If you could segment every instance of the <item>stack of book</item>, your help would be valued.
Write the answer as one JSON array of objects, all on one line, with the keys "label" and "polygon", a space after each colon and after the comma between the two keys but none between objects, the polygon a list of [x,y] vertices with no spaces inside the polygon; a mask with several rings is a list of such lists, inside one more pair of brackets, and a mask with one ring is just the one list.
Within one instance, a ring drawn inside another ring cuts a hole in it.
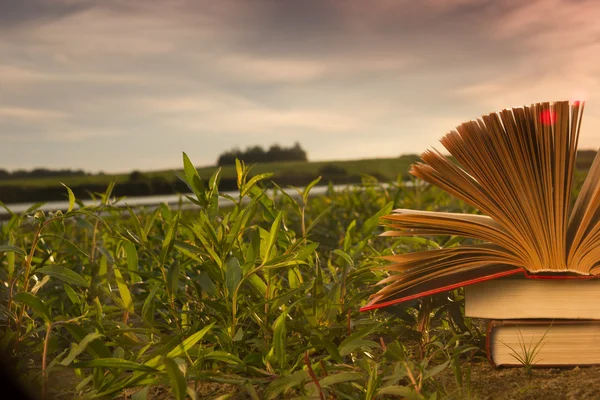
[{"label": "stack of book", "polygon": [[495,366],[521,366],[527,356],[537,366],[600,365],[600,280],[557,275],[551,276],[528,276],[521,272],[512,276],[478,283],[465,287],[465,315],[469,317],[487,319],[486,351],[491,364]]},{"label": "stack of book", "polygon": [[489,320],[487,342],[490,361],[495,365],[520,365],[523,356],[536,352],[535,365],[581,365],[600,364],[600,322],[600,278],[600,252],[600,157],[598,153],[577,196],[573,192],[573,180],[583,103],[562,102],[540,103],[486,115],[476,121],[465,122],[440,140],[457,162],[434,150],[424,152],[421,162],[411,167],[412,174],[446,191],[478,209],[483,214],[465,214],[400,209],[383,219],[388,228],[383,236],[448,235],[470,238],[472,244],[385,257],[393,263],[379,268],[389,273],[379,284],[384,285],[361,310],[366,311],[465,286],[465,315]]}]

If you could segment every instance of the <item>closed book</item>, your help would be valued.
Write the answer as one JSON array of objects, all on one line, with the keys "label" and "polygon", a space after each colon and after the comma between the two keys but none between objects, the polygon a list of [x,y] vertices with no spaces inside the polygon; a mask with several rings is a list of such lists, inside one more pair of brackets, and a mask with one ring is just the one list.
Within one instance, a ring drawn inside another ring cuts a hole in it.
[{"label": "closed book", "polygon": [[494,366],[523,366],[527,363],[534,367],[554,367],[600,365],[600,321],[590,320],[493,320],[488,323],[488,332],[486,340],[486,348],[489,361]]},{"label": "closed book", "polygon": [[519,274],[504,278],[479,282],[465,287],[465,315],[469,317],[492,319],[514,319],[537,318],[560,319],[600,319],[600,279],[582,279],[583,277],[554,275],[544,277],[538,276],[534,278],[526,274]]}]

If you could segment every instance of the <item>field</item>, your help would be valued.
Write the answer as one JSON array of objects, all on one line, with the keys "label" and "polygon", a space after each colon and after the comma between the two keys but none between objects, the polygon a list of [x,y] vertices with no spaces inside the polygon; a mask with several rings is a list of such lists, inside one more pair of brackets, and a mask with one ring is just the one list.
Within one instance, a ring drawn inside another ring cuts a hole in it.
[{"label": "field", "polygon": [[[406,176],[410,165],[419,157],[415,155],[406,155],[395,158],[365,159],[361,160],[304,162],[282,162],[259,164],[252,168],[252,173],[258,174],[263,173],[274,173],[276,177],[300,175],[309,175],[317,177],[322,168],[328,166],[334,166],[339,169],[343,169],[348,175],[355,175],[368,174],[377,176],[381,179],[390,180],[396,179],[398,174]],[[89,184],[99,184],[107,186],[114,180],[118,183],[129,181],[130,173],[122,173],[120,174],[111,174],[80,176],[50,177],[38,178],[26,178],[11,180],[0,180],[0,185],[30,187],[40,187],[59,186],[61,182],[71,187]],[[174,172],[184,172],[181,170],[143,171],[144,176],[149,179],[156,178],[162,178],[166,180],[174,180]],[[221,179],[236,178],[236,170],[234,165],[221,167]],[[213,166],[197,168],[201,176],[210,177],[219,167]]]},{"label": "field", "polygon": [[[163,205],[155,209],[124,210],[113,207],[110,185],[99,207],[74,208],[65,213],[46,214],[32,210],[26,215],[14,215],[0,226],[0,282],[2,286],[0,351],[19,382],[37,398],[90,398],[153,399],[157,398],[340,399],[410,398],[417,399],[518,398],[579,398],[598,392],[597,369],[562,371],[492,370],[487,366],[483,349],[485,333],[479,322],[464,318],[461,289],[366,314],[358,312],[384,274],[372,268],[383,264],[382,255],[455,245],[461,242],[451,237],[419,238],[380,238],[379,218],[397,207],[474,213],[469,206],[428,185],[404,186],[401,180],[386,186],[366,176],[360,186],[336,192],[331,188],[325,196],[309,197],[310,184],[299,199],[264,192],[261,188],[267,176],[251,175],[243,164],[235,171],[240,191],[228,208],[218,208],[218,175],[210,178],[184,157],[184,174],[197,203],[196,209],[183,211]],[[68,192],[72,205],[76,198]]]}]

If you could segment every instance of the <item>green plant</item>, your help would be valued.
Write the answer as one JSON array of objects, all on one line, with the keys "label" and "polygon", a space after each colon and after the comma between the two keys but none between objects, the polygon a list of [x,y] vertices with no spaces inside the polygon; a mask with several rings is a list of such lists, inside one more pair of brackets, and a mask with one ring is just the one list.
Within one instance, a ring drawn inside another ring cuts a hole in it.
[{"label": "green plant", "polygon": [[542,349],[545,343],[544,342],[548,333],[552,326],[552,323],[548,328],[541,337],[541,338],[534,343],[534,337],[530,337],[529,343],[526,343],[521,330],[517,327],[518,334],[519,348],[518,350],[507,344],[500,340],[500,342],[511,350],[510,355],[522,365],[527,376],[531,377],[535,364],[539,361],[537,358],[541,349]]},{"label": "green plant", "polygon": [[[255,398],[308,397],[329,399],[384,398],[399,394],[414,398],[463,397],[470,393],[467,361],[483,336],[470,320],[464,318],[461,290],[376,312],[358,313],[384,272],[370,268],[385,263],[381,256],[420,249],[456,245],[458,238],[443,237],[379,240],[379,218],[395,207],[460,210],[466,206],[428,185],[405,185],[401,179],[387,184],[365,175],[359,185],[342,189],[329,185],[323,195],[311,196],[318,179],[293,195],[268,182],[272,175],[238,161],[235,173],[238,192],[233,196],[219,191],[220,170],[205,178],[184,154],[182,180],[189,187],[191,207],[161,205],[150,208],[120,208],[111,184],[104,193],[92,193],[101,205],[86,208],[66,189],[73,208],[63,213],[41,213],[38,204],[22,214],[10,213],[8,219],[0,222],[0,286],[7,289],[0,292],[0,349],[25,385],[46,398],[96,398],[135,395],[137,399],[150,398],[156,390],[169,390],[176,399],[230,394]],[[441,383],[450,366],[458,389]]]}]

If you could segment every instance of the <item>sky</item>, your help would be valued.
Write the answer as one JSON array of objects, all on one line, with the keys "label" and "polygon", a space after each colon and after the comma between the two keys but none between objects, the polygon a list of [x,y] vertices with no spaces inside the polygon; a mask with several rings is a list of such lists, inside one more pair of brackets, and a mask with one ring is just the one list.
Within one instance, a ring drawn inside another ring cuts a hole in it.
[{"label": "sky", "polygon": [[333,160],[398,156],[441,147],[438,139],[460,123],[494,111],[541,101],[586,100],[579,148],[596,150],[600,145],[600,4],[595,0],[418,0],[98,0],[0,0],[0,169],[65,168],[110,172],[180,168],[182,150],[198,165],[213,165],[220,153],[236,147],[302,144],[310,160]]}]

